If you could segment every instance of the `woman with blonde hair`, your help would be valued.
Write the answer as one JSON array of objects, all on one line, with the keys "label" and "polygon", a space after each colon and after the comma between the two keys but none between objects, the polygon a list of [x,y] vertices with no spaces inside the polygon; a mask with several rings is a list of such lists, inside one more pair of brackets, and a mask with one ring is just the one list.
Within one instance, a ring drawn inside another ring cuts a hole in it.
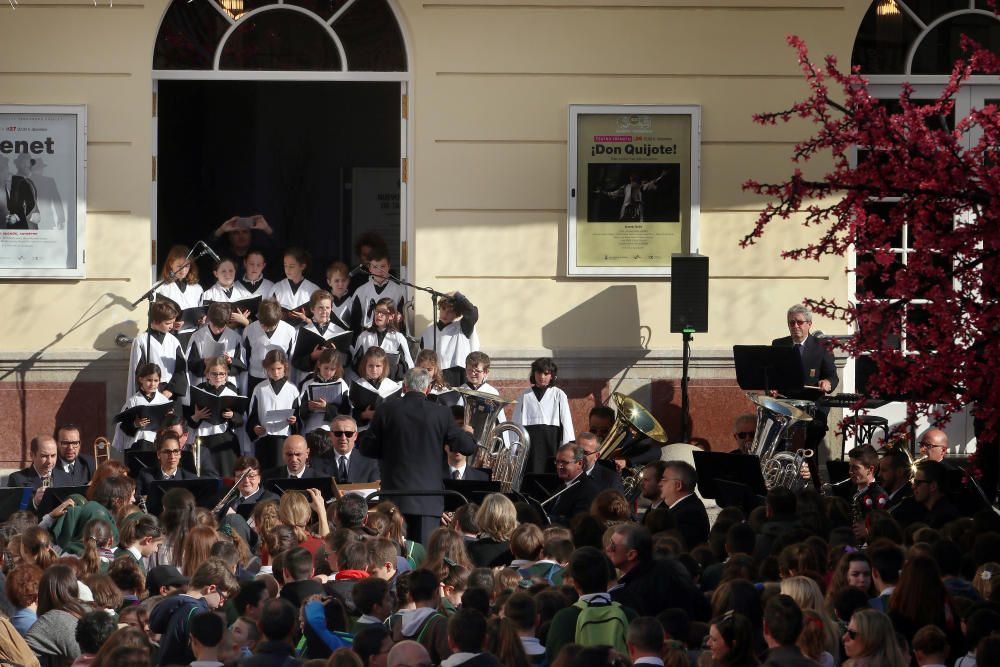
[{"label": "woman with blonde hair", "polygon": [[197,525],[188,532],[183,541],[179,563],[179,570],[187,576],[192,575],[200,565],[210,558],[212,546],[220,539],[218,533],[214,528],[201,525]]},{"label": "woman with blonde hair", "polygon": [[479,538],[467,544],[469,555],[475,566],[482,567],[508,566],[512,559],[509,542],[511,535],[518,524],[516,508],[510,499],[500,493],[491,493],[484,498],[475,516],[475,521],[479,529]]},{"label": "woman with blonde hair", "polygon": [[839,652],[839,628],[835,621],[825,612],[826,608],[823,595],[816,581],[810,577],[802,576],[793,576],[782,580],[780,584],[780,593],[790,596],[802,610],[811,610],[822,620],[823,628],[823,648],[832,656],[836,657]]},{"label": "woman with blonde hair", "polygon": [[[330,531],[326,513],[325,503],[321,494],[317,491],[310,488],[309,492],[313,501],[311,505],[305,494],[298,491],[290,491],[283,494],[279,500],[278,511],[278,516],[281,523],[290,527],[294,530],[299,546],[308,550],[315,560],[317,551],[323,546],[323,539]],[[318,518],[318,535],[311,533],[308,528],[312,510],[316,510]]]},{"label": "woman with blonde hair", "polygon": [[854,613],[843,636],[844,648],[848,660],[844,663],[845,667],[907,667],[908,662],[901,651],[892,622],[886,614],[870,609],[863,609]]},{"label": "woman with blonde hair", "polygon": [[973,587],[985,601],[994,602],[1000,601],[1000,567],[1000,563],[992,562],[986,562],[977,569],[972,582]]}]

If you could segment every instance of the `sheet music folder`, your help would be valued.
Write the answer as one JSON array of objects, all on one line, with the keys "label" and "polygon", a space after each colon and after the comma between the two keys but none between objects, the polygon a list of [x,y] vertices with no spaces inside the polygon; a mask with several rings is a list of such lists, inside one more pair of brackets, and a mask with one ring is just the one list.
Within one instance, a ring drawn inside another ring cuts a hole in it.
[{"label": "sheet music folder", "polygon": [[795,347],[787,347],[767,345],[734,345],[733,349],[738,385],[745,390],[776,390],[785,394],[802,390],[804,373],[801,355]]},{"label": "sheet music folder", "polygon": [[741,484],[749,488],[751,493],[766,497],[767,489],[761,472],[760,461],[758,456],[727,453],[694,451],[693,458],[698,477],[698,489],[703,497],[717,499],[719,494],[718,480]]}]

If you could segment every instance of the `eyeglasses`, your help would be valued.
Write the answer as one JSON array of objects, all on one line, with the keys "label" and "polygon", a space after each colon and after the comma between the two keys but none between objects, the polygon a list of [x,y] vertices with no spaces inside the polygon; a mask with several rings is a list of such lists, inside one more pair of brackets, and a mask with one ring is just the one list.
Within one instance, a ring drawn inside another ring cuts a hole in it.
[{"label": "eyeglasses", "polygon": [[331,432],[332,435],[338,437],[345,437],[349,438],[354,436],[356,433],[356,431],[344,431],[336,430]]},{"label": "eyeglasses", "polygon": [[213,377],[228,377],[228,372],[223,371],[221,372],[212,372],[208,373],[208,376]]},{"label": "eyeglasses", "polygon": [[70,441],[68,440],[61,440],[58,444],[78,447],[81,445],[81,441],[79,440]]},{"label": "eyeglasses", "polygon": [[661,478],[661,482],[680,482],[684,481],[679,478]]},{"label": "eyeglasses", "polygon": [[[244,479],[248,479],[250,480],[258,478],[261,475],[256,471],[249,471]],[[243,471],[235,471],[234,473],[237,479],[238,479],[243,475]]]},{"label": "eyeglasses", "polygon": [[584,451],[584,456],[587,457],[598,454],[598,453],[597,449],[593,451]]},{"label": "eyeglasses", "polygon": [[556,459],[555,463],[557,467],[564,467],[578,463],[577,461],[573,460],[568,461],[560,460]]},{"label": "eyeglasses", "polygon": [[182,450],[178,449],[163,449],[159,450],[159,454],[165,454],[169,456],[180,456]]},{"label": "eyeglasses", "polygon": [[807,324],[811,324],[811,322],[804,320],[788,320],[788,326],[803,326]]},{"label": "eyeglasses", "polygon": [[845,634],[852,640],[856,640],[858,635],[858,631],[853,629],[847,628]]},{"label": "eyeglasses", "polygon": [[749,439],[753,437],[755,433],[752,431],[740,431],[733,434],[739,439]]},{"label": "eyeglasses", "polygon": [[929,449],[939,448],[942,449],[948,449],[947,445],[934,444],[927,442],[920,442],[918,447]]}]

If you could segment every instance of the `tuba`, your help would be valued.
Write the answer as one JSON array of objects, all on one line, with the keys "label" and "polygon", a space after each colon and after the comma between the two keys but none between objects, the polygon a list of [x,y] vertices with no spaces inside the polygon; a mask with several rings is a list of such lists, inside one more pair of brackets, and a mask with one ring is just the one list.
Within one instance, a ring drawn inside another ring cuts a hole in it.
[{"label": "tuba", "polygon": [[[455,390],[463,396],[465,413],[464,418],[465,424],[472,426],[473,434],[478,446],[471,463],[474,467],[489,468],[492,472],[491,479],[501,483],[501,490],[505,493],[520,490],[530,446],[530,439],[525,429],[521,426],[512,422],[497,423],[497,418],[505,406],[512,403],[495,395],[483,392],[459,388]],[[514,433],[516,437],[507,438],[507,432]]]},{"label": "tuba", "polygon": [[110,460],[111,454],[111,445],[108,439],[102,436],[96,438],[93,444],[94,456],[95,464],[98,466],[104,462]]},{"label": "tuba", "polygon": [[[666,443],[667,439],[666,432],[656,419],[638,402],[618,392],[611,394],[616,408],[615,422],[608,434],[601,443],[597,458],[608,460],[612,460],[623,454],[627,448],[642,438],[647,437],[661,444]],[[640,465],[622,471],[622,482],[628,499],[633,500],[638,494],[642,470],[644,466]]]},{"label": "tuba", "polygon": [[748,453],[759,457],[765,485],[769,490],[781,486],[795,492],[805,487],[808,482],[802,478],[800,472],[802,463],[813,455],[813,450],[801,449],[795,452],[779,451],[779,447],[785,439],[789,429],[798,422],[806,422],[812,419],[807,413],[785,402],[755,393],[747,393],[747,398],[757,406],[757,426],[754,438]]}]

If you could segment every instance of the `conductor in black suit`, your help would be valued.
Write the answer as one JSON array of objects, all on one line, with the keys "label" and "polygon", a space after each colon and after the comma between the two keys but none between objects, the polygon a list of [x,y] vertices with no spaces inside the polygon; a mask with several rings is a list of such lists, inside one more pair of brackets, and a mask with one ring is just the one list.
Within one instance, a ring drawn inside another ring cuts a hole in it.
[{"label": "conductor in black suit", "polygon": [[338,484],[347,484],[375,482],[380,479],[380,472],[378,462],[361,454],[355,447],[358,435],[358,428],[354,419],[349,415],[339,415],[331,421],[330,426],[329,438],[332,446],[332,452],[327,457],[327,466],[331,476],[335,477]]},{"label": "conductor in black suit", "polygon": [[660,483],[660,490],[664,503],[675,520],[677,529],[682,533],[688,551],[707,541],[709,533],[709,521],[704,504],[694,491],[697,483],[697,473],[694,467],[683,461],[673,460],[667,461]]},{"label": "conductor in black suit", "polygon": [[49,483],[44,486],[54,486],[53,470],[58,457],[56,441],[51,436],[41,435],[32,439],[30,445],[31,465],[19,471],[15,471],[8,476],[7,487],[29,487],[37,490],[33,498],[33,504],[37,508],[44,493],[43,480],[48,479]]},{"label": "conductor in black suit", "polygon": [[[424,368],[408,369],[404,378],[404,393],[401,398],[388,400],[378,407],[370,426],[359,438],[359,448],[363,454],[380,461],[382,489],[386,491],[415,490],[443,491],[442,469],[445,465],[444,444],[454,451],[469,455],[476,451],[476,443],[471,434],[471,426],[459,427],[446,406],[427,400],[426,395],[431,388],[432,378]],[[418,542],[425,540],[439,523],[444,509],[443,496],[403,496],[391,498],[397,503],[407,522],[407,537]]]},{"label": "conductor in black suit", "polygon": [[547,510],[552,522],[563,525],[569,525],[570,520],[579,513],[585,513],[589,511],[591,503],[601,490],[596,481],[586,474],[584,470],[586,455],[583,447],[575,443],[566,443],[557,449],[555,460],[557,475],[564,484],[559,490],[563,492],[555,499]]},{"label": "conductor in black suit", "polygon": [[[812,322],[812,312],[800,304],[795,304],[787,310],[787,324],[790,335],[772,341],[772,346],[795,347],[799,350],[802,359],[803,373],[803,385],[818,387],[818,389],[806,389],[788,394],[790,398],[814,401],[823,396],[832,392],[837,386],[839,381],[833,353],[810,333]],[[820,445],[828,429],[827,420],[829,409],[817,405],[812,419],[806,426],[805,448],[814,450],[816,457],[808,463],[815,468]],[[813,478],[818,479],[817,470],[812,469]]]},{"label": "conductor in black suit", "polygon": [[71,424],[66,424],[57,429],[56,439],[58,452],[58,460],[53,471],[53,476],[56,486],[84,486],[89,484],[96,467],[94,460],[90,457],[81,454],[81,434],[78,426]]},{"label": "conductor in black suit", "polygon": [[181,468],[179,464],[182,450],[180,439],[173,431],[163,430],[156,436],[155,444],[158,464],[154,467],[143,470],[140,474],[136,484],[136,495],[141,496],[148,496],[153,481],[188,480],[200,479],[195,475]]}]

